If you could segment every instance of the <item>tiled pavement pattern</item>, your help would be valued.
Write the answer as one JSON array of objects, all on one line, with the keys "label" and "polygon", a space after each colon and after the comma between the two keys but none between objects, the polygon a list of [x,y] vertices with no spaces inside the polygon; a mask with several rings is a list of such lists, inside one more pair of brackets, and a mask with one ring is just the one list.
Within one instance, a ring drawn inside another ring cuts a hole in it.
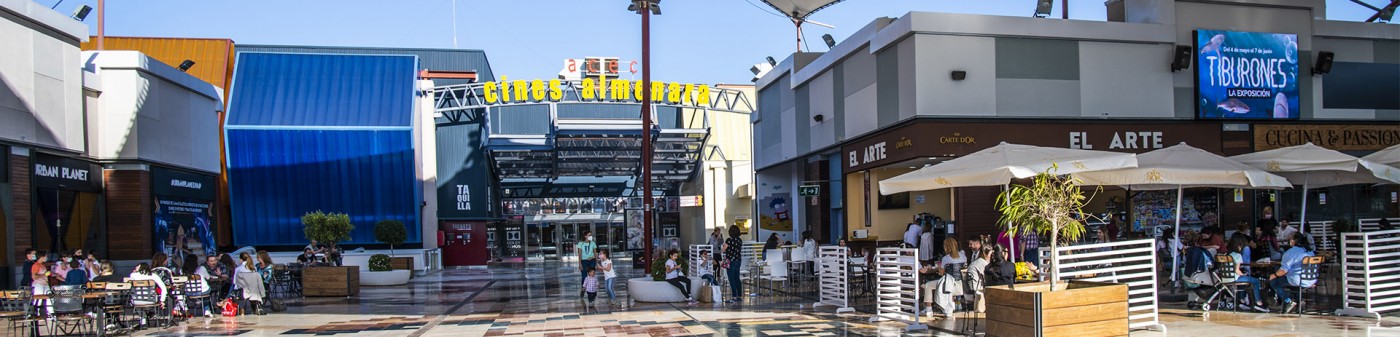
[{"label": "tiled pavement pattern", "polygon": [[[957,336],[968,320],[960,315],[955,319],[938,319],[928,323],[932,329],[927,331],[905,332],[902,322],[869,322],[869,302],[856,302],[862,312],[834,315],[829,307],[812,310],[815,294],[802,292],[808,286],[786,287],[798,295],[747,297],[743,304],[670,304],[626,303],[625,281],[617,285],[622,306],[609,306],[602,292],[596,305],[591,307],[578,300],[578,274],[572,262],[534,262],[494,266],[490,269],[456,269],[415,277],[408,287],[363,287],[359,296],[352,298],[314,298],[289,302],[288,311],[261,316],[195,318],[177,327],[158,331],[146,330],[136,335],[163,336],[489,336],[777,336]],[[1388,317],[1377,320],[1312,315],[1301,318],[1271,314],[1231,313],[1217,312],[1206,315],[1164,303],[1162,319],[1170,332],[1134,331],[1132,336],[1400,336],[1400,318]],[[618,263],[627,275],[629,263]]]}]

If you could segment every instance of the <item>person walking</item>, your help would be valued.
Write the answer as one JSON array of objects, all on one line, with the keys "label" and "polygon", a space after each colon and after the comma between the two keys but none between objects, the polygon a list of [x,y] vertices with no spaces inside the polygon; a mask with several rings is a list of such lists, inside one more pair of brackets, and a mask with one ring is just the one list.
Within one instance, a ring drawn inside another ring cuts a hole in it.
[{"label": "person walking", "polygon": [[597,270],[601,270],[603,272],[605,289],[608,295],[608,305],[617,305],[616,296],[614,289],[614,282],[617,275],[610,257],[610,252],[606,249],[599,249],[597,256],[598,260],[598,265]]},{"label": "person walking", "polygon": [[741,256],[742,242],[738,226],[729,226],[728,231],[729,236],[725,241],[722,248],[724,253],[724,261],[721,266],[726,269],[726,276],[729,282],[729,286],[731,293],[731,299],[726,302],[731,303],[740,303],[742,300],[742,285],[740,277],[740,272],[743,262]]},{"label": "person walking", "polygon": [[[592,242],[592,232],[587,230],[583,232],[584,240],[576,245],[578,251],[580,262],[581,281],[588,276],[589,271],[594,270],[596,265],[596,243]],[[580,295],[581,299],[584,294],[584,290],[580,289]]]}]

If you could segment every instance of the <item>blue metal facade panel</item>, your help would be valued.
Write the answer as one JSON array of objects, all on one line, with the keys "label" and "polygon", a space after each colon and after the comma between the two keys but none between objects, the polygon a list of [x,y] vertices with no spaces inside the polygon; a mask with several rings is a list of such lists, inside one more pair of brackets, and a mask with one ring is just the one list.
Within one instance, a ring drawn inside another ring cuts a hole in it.
[{"label": "blue metal facade panel", "polygon": [[[352,47],[277,45],[246,45],[240,44],[235,47],[237,51],[291,53],[343,54],[390,55],[415,55],[419,57],[419,70],[454,71],[477,71],[478,82],[496,81],[485,52],[481,50],[469,49],[398,48]],[[451,85],[468,83],[466,80],[440,79],[434,79],[435,85]]]},{"label": "blue metal facade panel", "polygon": [[422,243],[421,231],[413,230],[419,222],[420,187],[415,177],[415,162],[411,131],[338,130],[250,130],[231,129],[227,131],[229,181],[235,245],[239,246],[278,245],[303,245],[307,242],[299,218],[304,213],[318,210],[348,213],[356,228],[350,241],[342,244],[375,244],[372,225],[381,220],[399,220],[409,225],[408,243]]},{"label": "blue metal facade panel", "polygon": [[332,127],[411,127],[417,62],[415,56],[307,54],[293,54],[240,52],[237,57],[236,67],[230,97],[227,127],[232,128],[277,126]]}]

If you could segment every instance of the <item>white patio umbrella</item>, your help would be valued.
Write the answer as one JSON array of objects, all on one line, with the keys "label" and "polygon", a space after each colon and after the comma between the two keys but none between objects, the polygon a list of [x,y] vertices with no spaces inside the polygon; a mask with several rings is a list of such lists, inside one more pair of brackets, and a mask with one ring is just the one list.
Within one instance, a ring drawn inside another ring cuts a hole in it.
[{"label": "white patio umbrella", "polygon": [[[1182,194],[1184,188],[1201,187],[1274,189],[1282,189],[1291,187],[1288,179],[1182,143],[1177,145],[1137,155],[1138,167],[1132,168],[1075,173],[1071,175],[1087,185],[1114,186],[1128,187],[1139,190],[1158,190],[1175,189],[1177,193],[1174,234],[1180,231]],[[1173,269],[1177,265],[1179,254],[1173,254]],[[1176,281],[1177,275],[1173,272],[1171,281]]]},{"label": "white patio umbrella", "polygon": [[1377,163],[1399,168],[1400,168],[1400,145],[1394,145],[1366,156],[1362,157],[1362,159]]},{"label": "white patio umbrella", "polygon": [[1307,192],[1309,188],[1361,183],[1400,183],[1400,170],[1381,164],[1315,145],[1309,142],[1305,144],[1235,156],[1229,158],[1244,164],[1271,172],[1284,177],[1296,184],[1301,182],[1303,194],[1299,220],[1300,230],[1305,232],[1307,208]]},{"label": "white patio umbrella", "polygon": [[[1101,151],[1033,146],[1002,142],[995,146],[881,181],[879,188],[882,195],[911,191],[928,190],[957,187],[1000,186],[1007,188],[1013,179],[1029,178],[1055,167],[1054,174],[1060,174],[1137,167],[1137,159],[1133,154]],[[1017,258],[1012,237],[1011,254],[1013,263]]]}]

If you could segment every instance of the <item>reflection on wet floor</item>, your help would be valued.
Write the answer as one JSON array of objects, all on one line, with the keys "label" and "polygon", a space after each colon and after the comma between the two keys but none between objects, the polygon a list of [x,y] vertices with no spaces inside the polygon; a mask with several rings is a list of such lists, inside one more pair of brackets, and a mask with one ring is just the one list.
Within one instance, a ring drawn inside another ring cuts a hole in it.
[{"label": "reflection on wet floor", "polygon": [[[454,269],[415,277],[407,287],[363,287],[359,296],[351,298],[312,298],[290,302],[287,311],[263,316],[195,318],[177,327],[156,331],[143,331],[137,335],[164,336],[500,336],[954,336],[968,330],[982,331],[982,319],[958,313],[954,317],[925,321],[931,330],[906,332],[903,322],[870,322],[870,299],[856,301],[857,313],[836,314],[830,307],[813,309],[816,295],[811,281],[779,288],[791,292],[746,298],[742,304],[631,303],[626,295],[625,276],[615,282],[621,305],[609,306],[603,291],[593,307],[580,300],[577,266],[569,262],[533,262],[500,265],[487,269]],[[1400,336],[1400,318],[1386,317],[1380,320],[1319,315],[1290,315],[1220,312],[1203,313],[1172,303],[1163,303],[1160,317],[1169,332],[1133,331],[1132,336]],[[629,261],[619,261],[620,275],[632,275]]]}]

